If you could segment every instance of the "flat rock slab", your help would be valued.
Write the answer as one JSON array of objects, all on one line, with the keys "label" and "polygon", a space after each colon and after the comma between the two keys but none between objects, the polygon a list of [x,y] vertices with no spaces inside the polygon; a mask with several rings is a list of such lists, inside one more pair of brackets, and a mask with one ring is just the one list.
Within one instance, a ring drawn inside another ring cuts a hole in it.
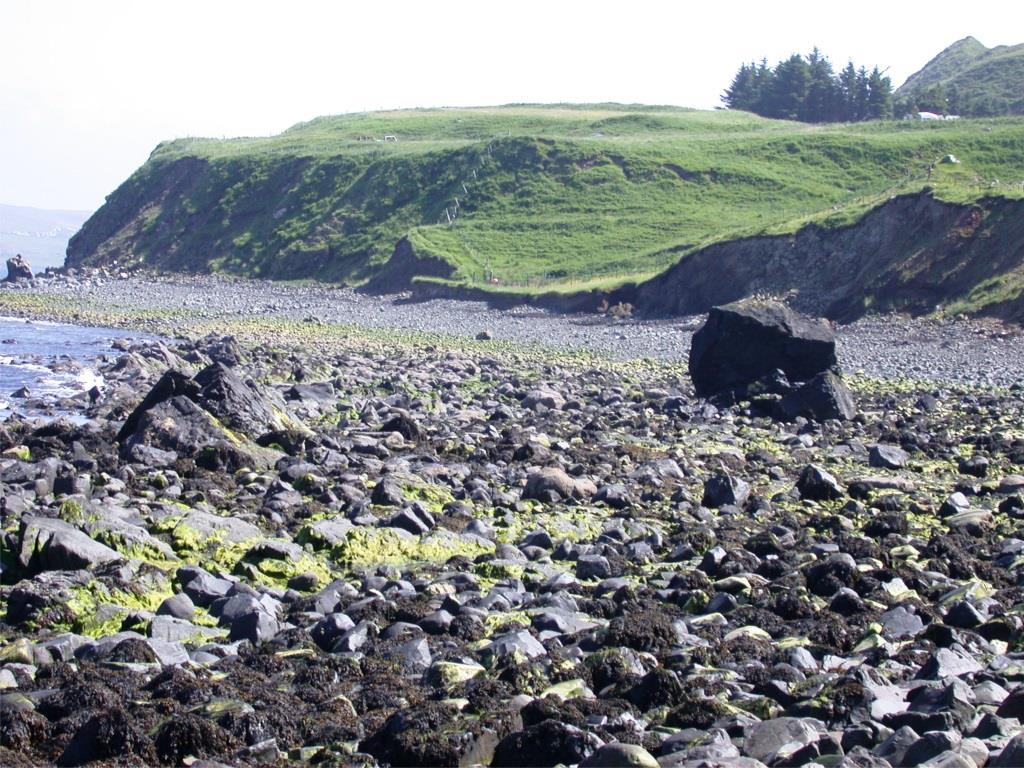
[{"label": "flat rock slab", "polygon": [[55,570],[68,570],[87,569],[123,559],[117,551],[94,540],[74,526],[59,519],[36,517],[22,518],[19,533],[19,565],[32,572]]}]

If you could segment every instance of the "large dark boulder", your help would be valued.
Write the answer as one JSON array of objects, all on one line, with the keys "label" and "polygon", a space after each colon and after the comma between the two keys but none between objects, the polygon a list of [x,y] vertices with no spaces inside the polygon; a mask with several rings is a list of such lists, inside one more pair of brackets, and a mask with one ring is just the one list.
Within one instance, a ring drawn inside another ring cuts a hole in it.
[{"label": "large dark boulder", "polygon": [[144,414],[153,409],[157,405],[177,396],[183,396],[192,400],[197,398],[200,386],[187,375],[174,369],[169,369],[160,378],[137,407],[132,412],[121,427],[117,436],[117,440],[122,443],[135,433]]},{"label": "large dark boulder", "polygon": [[251,438],[255,438],[268,431],[285,428],[286,424],[281,415],[275,411],[272,394],[254,382],[246,382],[222,363],[216,362],[201,370],[194,378],[194,382],[200,387],[196,400],[201,406],[231,429],[239,431]]},{"label": "large dark boulder", "polygon": [[7,275],[4,279],[5,282],[14,282],[20,280],[32,280],[34,276],[31,267],[21,254],[18,254],[13,257],[8,259],[6,263],[7,269]]},{"label": "large dark boulder", "polygon": [[135,428],[123,441],[122,456],[144,463],[147,454],[143,449],[154,449],[196,459],[203,466],[232,472],[242,466],[261,468],[272,467],[282,454],[241,439],[229,431],[210,414],[185,395],[177,395],[167,400],[158,403],[141,414],[135,422]]},{"label": "large dark boulder", "polygon": [[747,386],[781,369],[790,381],[805,381],[836,366],[835,339],[827,321],[809,318],[793,311],[781,303],[761,300],[744,300],[712,309],[705,323],[693,336],[689,360],[689,370],[698,396],[704,397],[727,392],[745,391]]},{"label": "large dark boulder", "polygon": [[169,463],[180,457],[192,457],[202,466],[213,471],[230,471],[241,466],[272,466],[280,453],[259,446],[251,440],[267,434],[279,434],[287,425],[305,431],[304,427],[288,418],[276,394],[254,383],[244,381],[219,361],[210,365],[194,377],[173,369],[166,371],[126,420],[117,435],[124,457],[146,464],[159,464],[155,455],[166,457],[161,463]]}]

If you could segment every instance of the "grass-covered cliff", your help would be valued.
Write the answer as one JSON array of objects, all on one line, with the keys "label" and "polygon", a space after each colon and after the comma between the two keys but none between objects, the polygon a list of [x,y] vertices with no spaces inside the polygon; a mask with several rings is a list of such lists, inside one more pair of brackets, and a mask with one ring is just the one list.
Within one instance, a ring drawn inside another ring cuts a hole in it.
[{"label": "grass-covered cliff", "polygon": [[[450,265],[449,281],[483,287],[492,276],[504,289],[534,291],[606,287],[653,276],[707,244],[757,235],[793,232],[812,220],[826,227],[847,224],[894,195],[931,187],[938,199],[967,203],[986,196],[1024,197],[1024,119],[1007,119],[937,123],[897,122],[818,126],[767,120],[738,111],[701,112],[662,107],[564,105],[398,111],[318,118],[274,137],[227,140],[189,139],[165,143],[115,192],[69,244],[68,264],[146,265],[167,270],[221,271],[283,279],[311,278],[359,283],[376,275],[404,237],[417,255]],[[959,163],[940,162],[953,154]]]}]

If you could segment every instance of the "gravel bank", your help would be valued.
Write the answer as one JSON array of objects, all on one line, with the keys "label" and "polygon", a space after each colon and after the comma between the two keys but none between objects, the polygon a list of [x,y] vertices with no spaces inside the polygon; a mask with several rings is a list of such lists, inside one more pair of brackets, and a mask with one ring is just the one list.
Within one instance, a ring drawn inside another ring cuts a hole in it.
[{"label": "gravel bank", "polygon": [[[588,349],[620,360],[645,357],[662,360],[685,360],[693,331],[703,322],[698,315],[667,321],[634,320],[621,322],[595,315],[560,315],[526,307],[505,311],[491,309],[483,303],[448,300],[413,302],[406,296],[370,297],[346,288],[201,276],[140,276],[117,279],[94,277],[40,279],[12,290],[30,291],[123,310],[150,310],[186,313],[186,319],[204,320],[262,316],[299,320],[315,318],[323,322],[471,337],[487,329],[498,339],[568,349]],[[838,355],[844,370],[884,378],[914,378],[949,383],[1010,386],[1024,378],[1024,339],[1018,329],[989,322],[920,319],[886,316],[872,317],[837,328]]]}]

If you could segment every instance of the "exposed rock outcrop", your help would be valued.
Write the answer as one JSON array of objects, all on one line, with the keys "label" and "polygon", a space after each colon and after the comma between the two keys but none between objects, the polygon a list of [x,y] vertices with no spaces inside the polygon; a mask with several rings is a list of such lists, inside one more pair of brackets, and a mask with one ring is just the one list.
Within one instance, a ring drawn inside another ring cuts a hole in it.
[{"label": "exposed rock outcrop", "polygon": [[5,282],[15,282],[21,280],[30,280],[34,277],[33,272],[27,260],[20,254],[6,260],[7,271],[7,275],[4,279]]}]

